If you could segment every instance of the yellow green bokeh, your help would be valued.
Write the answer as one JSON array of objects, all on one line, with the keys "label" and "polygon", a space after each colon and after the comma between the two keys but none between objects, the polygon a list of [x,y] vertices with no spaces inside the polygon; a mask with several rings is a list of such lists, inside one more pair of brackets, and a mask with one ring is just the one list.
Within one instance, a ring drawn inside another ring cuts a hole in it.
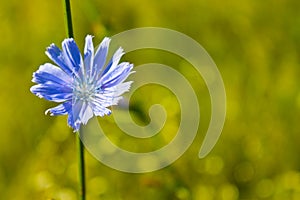
[{"label": "yellow green bokeh", "polygon": [[[98,43],[106,36],[110,36],[132,28],[148,26],[157,26],[173,29],[189,36],[201,44],[215,61],[223,78],[227,94],[227,116],[225,125],[219,141],[211,153],[202,160],[197,156],[210,120],[210,103],[208,91],[202,78],[188,62],[165,52],[150,50],[132,52],[123,58],[137,65],[152,62],[163,63],[176,69],[188,79],[197,94],[201,111],[201,119],[198,134],[193,143],[183,156],[170,166],[161,170],[145,174],[130,174],[117,171],[102,164],[86,151],[87,199],[124,200],[133,200],[137,199],[150,200],[156,199],[163,200],[236,200],[240,199],[255,200],[263,199],[286,200],[300,200],[300,133],[299,129],[300,109],[300,0],[245,0],[213,1],[197,0],[176,1],[166,0],[131,0],[117,1],[91,0],[83,1],[75,0],[71,2],[73,14],[74,36],[82,51],[85,34],[94,34],[94,42]],[[1,129],[0,150],[0,199],[28,200],[33,199],[77,200],[77,165],[75,135],[68,127],[64,116],[56,117],[45,116],[44,111],[55,104],[36,97],[29,91],[32,73],[42,64],[49,61],[44,52],[46,47],[52,43],[59,45],[66,35],[64,26],[63,3],[59,0],[48,1],[28,0],[20,1],[0,1],[0,103],[1,107],[0,124]],[[98,120],[114,143],[127,150],[145,152],[160,148],[172,140],[178,127],[180,108],[175,96],[165,88],[157,86],[146,86],[138,90],[131,101],[136,110],[131,113],[137,124],[144,125],[149,122],[148,110],[151,105],[158,103],[164,105],[169,117],[164,128],[159,135],[149,139],[134,139],[125,135],[115,124],[112,115]]]}]

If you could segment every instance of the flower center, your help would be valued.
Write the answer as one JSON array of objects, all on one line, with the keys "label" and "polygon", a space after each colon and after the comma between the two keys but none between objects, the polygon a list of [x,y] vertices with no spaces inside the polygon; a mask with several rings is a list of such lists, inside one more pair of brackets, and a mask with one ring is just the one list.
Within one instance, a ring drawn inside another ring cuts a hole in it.
[{"label": "flower center", "polygon": [[75,98],[80,100],[83,101],[89,101],[91,97],[93,97],[95,93],[95,89],[93,85],[88,83],[75,81],[73,90],[73,94]]}]

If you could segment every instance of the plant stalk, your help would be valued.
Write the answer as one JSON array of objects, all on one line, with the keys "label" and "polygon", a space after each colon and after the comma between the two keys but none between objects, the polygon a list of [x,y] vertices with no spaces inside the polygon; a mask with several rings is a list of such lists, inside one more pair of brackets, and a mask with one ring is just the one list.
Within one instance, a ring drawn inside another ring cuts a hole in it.
[{"label": "plant stalk", "polygon": [[78,163],[79,181],[79,194],[80,200],[85,200],[86,193],[85,180],[85,173],[84,156],[84,146],[80,138],[80,132],[78,132],[76,139],[77,140],[78,158]]},{"label": "plant stalk", "polygon": [[[85,200],[86,195],[85,178],[85,174],[84,155],[84,146],[80,138],[80,129],[79,132],[75,135],[77,135],[76,140],[78,152],[78,158],[79,186],[79,199],[81,200]],[[64,5],[65,23],[67,35],[68,38],[74,38],[72,22],[71,8],[70,4],[70,0],[64,0]]]}]

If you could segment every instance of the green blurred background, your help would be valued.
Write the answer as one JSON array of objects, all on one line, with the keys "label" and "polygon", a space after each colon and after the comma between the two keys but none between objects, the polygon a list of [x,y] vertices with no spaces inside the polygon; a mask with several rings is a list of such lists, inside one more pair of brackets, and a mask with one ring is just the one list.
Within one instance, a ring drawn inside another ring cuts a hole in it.
[{"label": "green blurred background", "polygon": [[[202,79],[189,64],[175,56],[164,52],[146,50],[125,55],[125,59],[137,65],[149,62],[163,63],[173,67],[182,73],[190,81],[198,96],[201,109],[201,120],[198,134],[193,144],[183,156],[169,167],[148,174],[127,174],[106,167],[86,152],[87,184],[88,199],[125,200],[143,199],[206,200],[218,199],[222,200],[291,199],[296,200],[300,199],[300,133],[299,129],[300,105],[299,75],[300,37],[300,0],[244,0],[213,1],[193,0],[179,1],[163,0],[131,0],[119,1],[90,0],[84,1],[72,0],[74,32],[77,42],[82,50],[85,34],[95,35],[94,41],[99,43],[104,36],[110,36],[128,29],[147,26],[158,26],[173,29],[188,35],[200,43],[213,58],[223,77],[227,94],[227,117],[222,136],[212,152],[203,159],[198,159],[197,155],[210,119],[210,108],[209,95]],[[77,166],[75,136],[66,124],[66,117],[52,117],[44,115],[44,111],[55,104],[35,97],[29,91],[32,73],[42,64],[49,61],[44,52],[46,47],[51,43],[59,44],[66,37],[62,2],[58,0],[47,1],[31,0],[0,1],[0,101],[1,109],[0,124],[1,128],[0,151],[0,199],[26,200],[31,199],[46,199],[77,200]],[[131,102],[135,111],[131,114],[138,124],[148,124],[148,108],[154,103],[160,103],[165,106],[169,116],[166,126],[161,133],[164,137],[144,140],[133,139],[123,134],[115,125],[111,116],[99,120],[110,133],[112,140],[122,147],[141,152],[147,143],[147,150],[156,149],[169,142],[178,128],[178,114],[180,110],[176,97],[166,89],[158,86],[145,86],[136,92]]]}]

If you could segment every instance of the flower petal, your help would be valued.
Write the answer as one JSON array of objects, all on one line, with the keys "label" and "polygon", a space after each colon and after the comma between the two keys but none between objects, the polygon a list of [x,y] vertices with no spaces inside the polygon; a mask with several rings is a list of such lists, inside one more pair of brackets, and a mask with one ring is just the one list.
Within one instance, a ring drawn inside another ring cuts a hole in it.
[{"label": "flower petal", "polygon": [[61,115],[65,115],[69,113],[71,111],[72,107],[71,101],[67,101],[67,102],[61,104],[55,107],[49,109],[45,111],[45,114],[48,114],[50,112],[51,117],[52,116]]},{"label": "flower petal", "polygon": [[67,39],[65,39],[62,43],[62,47],[63,51],[62,52],[66,63],[72,71],[72,72],[76,73],[83,66],[82,58],[78,47],[72,37]]},{"label": "flower petal", "polygon": [[75,122],[73,117],[73,113],[71,111],[68,115],[68,125],[74,129],[74,132],[78,131],[80,128],[80,122],[78,121]]},{"label": "flower petal", "polygon": [[32,82],[38,83],[39,84],[43,84],[48,82],[64,85],[70,85],[72,81],[72,78],[68,75],[60,68],[49,63],[47,63],[45,64],[40,66],[38,70],[34,73],[33,72],[33,77]]},{"label": "flower petal", "polygon": [[99,84],[101,84],[101,88],[106,88],[114,86],[124,81],[131,73],[132,72],[130,72],[133,67],[133,65],[128,63],[129,62],[124,62],[120,64],[114,69],[115,70],[106,73],[100,80]]},{"label": "flower petal", "polygon": [[92,75],[95,76],[101,72],[104,65],[105,64],[107,55],[110,42],[110,39],[106,37],[102,40],[102,41],[97,50],[95,54],[94,60],[94,64],[93,68]]},{"label": "flower petal", "polygon": [[93,101],[89,103],[91,104],[94,114],[97,116],[103,117],[105,115],[110,115],[112,111],[107,108],[105,108],[109,106],[112,104],[106,104],[100,99],[98,98]]},{"label": "flower petal", "polygon": [[117,66],[121,58],[124,54],[124,52],[122,48],[120,47],[115,53],[109,62],[107,66],[101,74],[101,76],[105,76],[105,74],[110,72],[114,70]]},{"label": "flower petal", "polygon": [[94,110],[93,111],[95,115],[95,116],[99,116],[102,117],[106,115],[110,115],[111,114],[111,110],[107,109],[109,108],[101,107],[96,107],[92,109]]},{"label": "flower petal", "polygon": [[81,119],[80,121],[79,113],[81,112],[82,106],[82,101],[78,100],[74,100],[73,98],[72,108],[72,112],[70,113],[72,116],[73,125],[71,125],[76,127],[81,124]]},{"label": "flower petal", "polygon": [[91,72],[92,72],[93,63],[94,59],[94,48],[92,40],[92,36],[91,35],[87,35],[85,39],[84,56],[84,64],[86,72],[86,76],[88,76],[87,78],[92,76]]},{"label": "flower petal", "polygon": [[48,57],[59,66],[62,70],[66,72],[67,74],[72,75],[73,71],[65,61],[64,58],[62,51],[54,44],[51,44],[46,50],[46,52],[45,52]]},{"label": "flower petal", "polygon": [[73,108],[72,113],[76,123],[76,121],[77,121],[83,124],[85,124],[87,123],[89,119],[93,117],[93,111],[88,102],[87,101],[75,100],[73,104]]},{"label": "flower petal", "polygon": [[80,119],[83,124],[87,124],[88,120],[93,117],[93,111],[92,109],[87,102],[83,102],[80,114],[79,115]]},{"label": "flower petal", "polygon": [[40,98],[44,98],[47,100],[57,102],[63,102],[72,99],[73,94],[73,90],[70,87],[53,83],[44,83],[46,84],[41,84],[35,85],[30,88],[30,91]]},{"label": "flower petal", "polygon": [[117,85],[113,87],[107,88],[102,91],[102,93],[95,94],[93,101],[96,106],[108,107],[113,105],[117,105],[118,103],[122,98],[120,95],[121,95],[129,90],[132,83],[132,81],[127,82],[123,83]]},{"label": "flower petal", "polygon": [[128,92],[130,88],[132,83],[133,83],[133,81],[130,81],[126,82],[119,84],[113,88],[114,90],[114,96],[116,97],[121,95],[126,92]]},{"label": "flower petal", "polygon": [[95,94],[92,102],[96,102],[93,104],[99,107],[108,107],[113,105],[117,105],[118,102],[122,97],[119,96],[117,92],[116,94],[116,88],[109,88],[109,90],[105,90],[101,93]]}]

